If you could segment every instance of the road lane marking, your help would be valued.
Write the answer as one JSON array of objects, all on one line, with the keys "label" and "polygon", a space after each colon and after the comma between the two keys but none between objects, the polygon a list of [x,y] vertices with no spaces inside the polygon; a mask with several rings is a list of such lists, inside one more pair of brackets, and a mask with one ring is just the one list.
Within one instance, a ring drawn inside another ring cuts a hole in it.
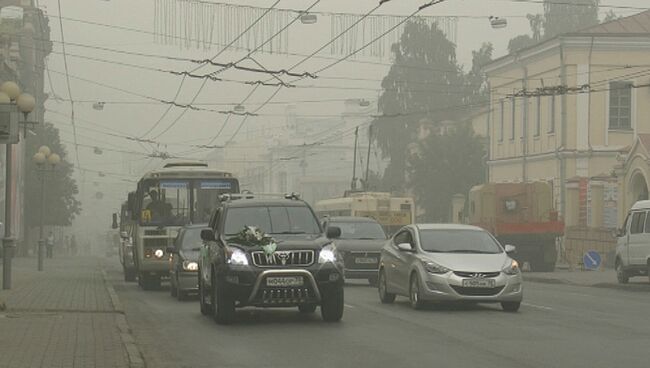
[{"label": "road lane marking", "polygon": [[356,307],[353,306],[348,304],[344,304],[344,306],[348,308],[352,308],[352,309]]},{"label": "road lane marking", "polygon": [[542,306],[533,304],[522,302],[522,305],[534,308],[545,310],[553,310],[555,309],[550,307],[544,306]]}]

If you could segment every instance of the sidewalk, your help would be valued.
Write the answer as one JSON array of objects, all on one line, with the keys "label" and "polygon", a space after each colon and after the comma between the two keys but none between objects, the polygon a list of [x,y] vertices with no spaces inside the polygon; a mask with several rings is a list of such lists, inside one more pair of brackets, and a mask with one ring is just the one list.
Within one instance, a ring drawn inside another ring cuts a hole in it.
[{"label": "sidewalk", "polygon": [[650,291],[650,284],[647,276],[631,278],[629,284],[618,284],[615,271],[608,269],[604,270],[588,271],[577,270],[573,271],[559,269],[554,272],[545,273],[539,272],[523,272],[524,281],[531,282],[558,284],[563,284],[579,286],[626,289],[644,291]]},{"label": "sidewalk", "polygon": [[0,290],[0,306],[3,302],[7,310],[0,310],[0,367],[20,368],[25,367],[50,367],[54,368],[81,367],[142,367],[143,363],[132,341],[125,318],[113,289],[104,279],[100,259],[88,257],[46,259],[43,273],[36,271],[36,258],[15,258],[13,264],[13,275],[12,290]]}]

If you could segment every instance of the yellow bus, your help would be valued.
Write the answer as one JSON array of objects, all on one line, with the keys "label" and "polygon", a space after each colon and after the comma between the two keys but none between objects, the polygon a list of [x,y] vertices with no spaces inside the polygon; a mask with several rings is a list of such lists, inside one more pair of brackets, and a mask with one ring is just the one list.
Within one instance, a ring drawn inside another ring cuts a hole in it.
[{"label": "yellow bus", "polygon": [[392,234],[404,226],[412,223],[415,218],[415,209],[414,200],[409,197],[396,197],[384,192],[350,192],[344,197],[340,198],[328,199],[319,201],[315,204],[314,209],[319,217],[331,216],[351,216],[372,218],[382,225],[388,234]]}]

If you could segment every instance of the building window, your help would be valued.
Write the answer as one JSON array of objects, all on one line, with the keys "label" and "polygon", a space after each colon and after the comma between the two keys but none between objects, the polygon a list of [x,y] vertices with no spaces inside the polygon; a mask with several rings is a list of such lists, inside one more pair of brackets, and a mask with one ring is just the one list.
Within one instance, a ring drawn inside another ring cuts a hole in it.
[{"label": "building window", "polygon": [[548,133],[553,133],[555,132],[555,128],[556,106],[556,96],[554,95],[550,95],[552,96],[549,96],[550,101],[549,102],[550,109],[549,114],[549,120]]},{"label": "building window", "polygon": [[536,114],[535,127],[534,136],[537,137],[540,135],[541,123],[541,96],[537,96],[536,99],[536,103],[537,107]]},{"label": "building window", "polygon": [[609,115],[609,129],[631,130],[632,94],[632,82],[610,82]]},{"label": "building window", "polygon": [[515,137],[516,117],[516,102],[514,98],[512,100],[512,106],[511,126],[511,135],[510,139],[514,141]]},{"label": "building window", "polygon": [[505,110],[505,105],[503,100],[501,100],[500,103],[500,115],[501,113],[500,120],[500,121],[499,142],[503,142],[504,138],[504,127],[505,113],[504,108]]}]

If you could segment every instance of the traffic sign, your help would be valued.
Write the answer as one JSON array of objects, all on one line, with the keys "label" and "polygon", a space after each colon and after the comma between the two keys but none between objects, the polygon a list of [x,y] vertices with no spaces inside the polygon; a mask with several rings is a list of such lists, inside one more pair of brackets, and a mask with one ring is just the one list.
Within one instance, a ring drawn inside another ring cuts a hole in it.
[{"label": "traffic sign", "polygon": [[600,255],[597,251],[590,250],[585,253],[583,257],[583,263],[585,268],[591,270],[599,268],[601,264],[602,260]]}]

